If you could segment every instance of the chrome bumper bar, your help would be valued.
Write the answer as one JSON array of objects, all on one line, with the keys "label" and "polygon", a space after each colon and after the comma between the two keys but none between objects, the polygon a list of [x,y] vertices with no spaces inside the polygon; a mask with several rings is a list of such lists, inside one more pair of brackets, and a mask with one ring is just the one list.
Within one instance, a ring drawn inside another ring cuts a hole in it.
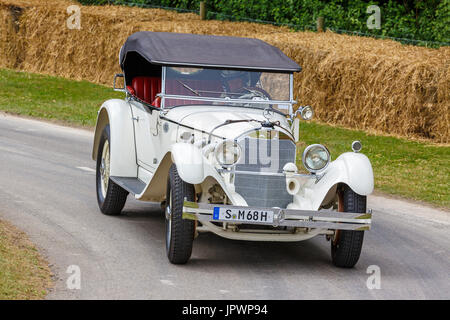
[{"label": "chrome bumper bar", "polygon": [[[325,210],[316,211],[289,209],[271,208],[252,207],[198,203],[188,201],[184,201],[183,210],[183,219],[197,220],[201,222],[223,222],[237,224],[267,225],[275,227],[283,226],[292,227],[322,229],[339,230],[370,230],[371,220],[372,214],[370,210],[368,213],[359,213],[341,212]],[[222,220],[213,218],[214,208],[222,208],[244,210],[249,210],[274,211],[273,222],[239,221]]]}]

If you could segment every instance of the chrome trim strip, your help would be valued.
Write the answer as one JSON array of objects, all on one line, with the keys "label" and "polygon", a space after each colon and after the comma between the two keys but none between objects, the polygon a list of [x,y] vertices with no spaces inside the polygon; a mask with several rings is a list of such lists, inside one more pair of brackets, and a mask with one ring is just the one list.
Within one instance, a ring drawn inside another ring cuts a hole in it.
[{"label": "chrome trim strip", "polygon": [[176,95],[161,93],[156,96],[160,96],[161,98],[174,99],[190,100],[197,101],[210,101],[215,102],[234,103],[257,104],[284,104],[288,103],[291,104],[295,104],[298,102],[294,100],[287,101],[279,100],[259,100],[237,99],[231,99],[233,98],[228,99],[222,98],[204,97],[192,96]]},{"label": "chrome trim strip", "polygon": [[293,92],[293,83],[294,79],[293,78],[293,74],[290,74],[290,100],[293,101],[294,101]]},{"label": "chrome trim strip", "polygon": [[165,84],[166,72],[166,68],[164,65],[162,68],[161,91],[161,93],[159,94],[161,97],[161,109],[164,109],[165,103],[164,94],[165,96]]},{"label": "chrome trim strip", "polygon": [[283,172],[274,172],[254,171],[244,171],[228,170],[224,168],[217,168],[216,170],[220,173],[232,173],[236,174],[253,175],[257,175],[278,176],[282,176],[284,177],[288,175],[294,177],[303,177],[313,179],[317,179],[317,176],[312,174],[296,173],[291,172],[287,173]]}]

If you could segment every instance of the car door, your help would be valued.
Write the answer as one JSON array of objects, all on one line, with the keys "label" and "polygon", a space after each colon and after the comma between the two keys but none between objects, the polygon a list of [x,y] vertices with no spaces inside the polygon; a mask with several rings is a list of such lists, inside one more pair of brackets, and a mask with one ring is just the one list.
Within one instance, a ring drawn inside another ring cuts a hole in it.
[{"label": "car door", "polygon": [[135,135],[136,153],[138,165],[139,165],[153,173],[159,162],[159,148],[158,129],[157,127],[159,112],[155,111],[151,112],[146,106],[136,101],[130,101],[133,117],[134,129]]}]

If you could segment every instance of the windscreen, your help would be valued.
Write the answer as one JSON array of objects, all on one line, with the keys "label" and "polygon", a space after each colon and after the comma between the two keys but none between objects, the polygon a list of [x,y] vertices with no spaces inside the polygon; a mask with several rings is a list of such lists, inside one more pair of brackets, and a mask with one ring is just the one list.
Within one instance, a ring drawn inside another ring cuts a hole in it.
[{"label": "windscreen", "polygon": [[[227,105],[248,107],[265,109],[269,106],[287,113],[289,108],[290,98],[290,74],[286,73],[261,72],[251,71],[194,68],[177,67],[166,67],[165,86],[165,95],[177,96],[177,98],[165,98],[165,107],[194,104]],[[270,103],[275,100],[279,103]],[[236,103],[234,100],[240,100]]]}]

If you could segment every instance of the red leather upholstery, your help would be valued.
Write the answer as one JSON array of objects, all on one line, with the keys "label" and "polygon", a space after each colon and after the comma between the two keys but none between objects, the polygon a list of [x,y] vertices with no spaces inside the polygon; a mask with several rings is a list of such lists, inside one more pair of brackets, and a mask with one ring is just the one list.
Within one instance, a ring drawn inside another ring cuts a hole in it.
[{"label": "red leather upholstery", "polygon": [[133,87],[131,86],[126,86],[127,89],[130,94],[135,96],[136,94],[136,93]]},{"label": "red leather upholstery", "polygon": [[156,97],[156,98],[152,103],[151,105],[155,107],[160,108],[161,106],[161,97]]},{"label": "red leather upholstery", "polygon": [[[135,93],[129,92],[140,99],[150,104],[155,100],[157,94],[161,92],[161,78],[155,77],[150,77],[140,76],[132,79],[132,84],[131,86]],[[158,106],[159,108],[159,103]]]}]

